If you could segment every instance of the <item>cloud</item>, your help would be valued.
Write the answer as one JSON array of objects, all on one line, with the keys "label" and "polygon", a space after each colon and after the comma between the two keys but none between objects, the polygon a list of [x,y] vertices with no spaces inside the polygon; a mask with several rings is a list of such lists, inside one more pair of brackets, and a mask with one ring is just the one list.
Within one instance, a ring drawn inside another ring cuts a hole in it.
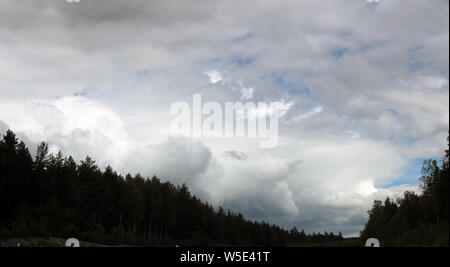
[{"label": "cloud", "polygon": [[295,116],[291,118],[291,122],[295,123],[296,122],[307,119],[312,116],[316,114],[321,112],[323,109],[323,107],[322,106],[318,106],[314,108],[314,109],[303,114],[295,115]]},{"label": "cloud", "polygon": [[224,154],[233,158],[240,160],[245,160],[247,157],[248,156],[244,153],[237,151],[231,150],[233,151],[225,151],[225,153]]},{"label": "cloud", "polygon": [[208,71],[204,73],[209,77],[210,83],[215,84],[222,81],[223,79],[221,73],[216,70],[211,70],[213,71]]},{"label": "cloud", "polygon": [[125,156],[130,146],[130,141],[124,127],[122,120],[112,111],[97,101],[78,96],[79,97],[66,97],[57,99],[18,101],[4,103],[1,100],[0,111],[3,120],[7,123],[9,128],[27,137],[31,142],[36,143],[43,141],[48,141],[55,151],[61,150],[65,153],[74,156],[75,159],[80,160],[89,155],[94,158],[103,166],[110,164],[120,168],[123,166],[121,162]]},{"label": "cloud", "polygon": [[[150,177],[154,174],[177,183],[187,183],[194,193],[214,204],[240,211],[249,218],[304,228],[309,231],[341,231],[345,234],[358,233],[366,221],[366,211],[374,199],[400,195],[405,190],[415,189],[416,185],[387,187],[403,175],[404,168],[412,158],[439,157],[445,148],[449,125],[449,56],[448,1],[382,1],[375,6],[365,1],[331,1],[324,4],[317,1],[285,1],[281,4],[266,0],[250,0],[236,4],[229,1],[199,1],[194,8],[189,1],[83,1],[75,6],[62,1],[0,0],[0,131],[10,127],[33,148],[41,139],[51,143],[53,148],[82,160],[88,153],[103,167],[110,164],[121,172],[139,172]],[[256,139],[201,138],[197,140],[169,138],[170,104],[179,101],[191,103],[193,93],[202,93],[202,101],[229,101],[280,102],[279,138],[278,147],[266,150],[259,148]]]},{"label": "cloud", "polygon": [[253,98],[253,94],[254,90],[253,88],[242,88],[242,93],[241,100],[248,100]]},{"label": "cloud", "polygon": [[190,180],[195,178],[205,172],[209,165],[212,156],[210,150],[200,142],[185,138],[178,138],[170,137],[164,142],[154,146],[150,146],[147,154],[143,159],[151,165],[152,167],[146,170],[146,174],[153,173],[164,179],[170,178],[174,182],[178,184],[185,183],[191,184]]},{"label": "cloud", "polygon": [[6,133],[6,132],[9,128],[9,126],[7,124],[0,120],[0,133]]}]

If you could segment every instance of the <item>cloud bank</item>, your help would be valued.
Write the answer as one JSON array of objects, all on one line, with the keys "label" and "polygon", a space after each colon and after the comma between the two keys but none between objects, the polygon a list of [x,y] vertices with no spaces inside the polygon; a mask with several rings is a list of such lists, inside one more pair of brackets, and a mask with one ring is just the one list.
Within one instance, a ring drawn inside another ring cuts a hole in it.
[{"label": "cloud bank", "polygon": [[[24,1],[0,0],[0,130],[12,129],[32,147],[42,140],[49,142],[53,151],[61,150],[79,160],[90,154],[102,168],[109,164],[122,173],[139,173],[149,176],[154,174],[178,184],[185,183],[200,197],[216,206],[220,205],[242,213],[250,219],[265,220],[288,227],[296,226],[307,231],[340,231],[348,235],[359,233],[366,220],[366,211],[374,199],[399,196],[406,190],[417,190],[417,177],[401,178],[417,159],[441,156],[449,126],[449,54],[448,1],[383,1],[376,5],[363,0],[341,1],[242,1],[237,5],[228,1],[197,1],[194,7],[190,1],[129,1],[83,0],[77,5],[60,0]],[[193,93],[201,93],[205,101],[279,101],[284,105],[280,121],[278,147],[271,149],[260,149],[257,140],[246,138],[175,138],[170,136],[170,104],[179,101],[191,102]]]}]

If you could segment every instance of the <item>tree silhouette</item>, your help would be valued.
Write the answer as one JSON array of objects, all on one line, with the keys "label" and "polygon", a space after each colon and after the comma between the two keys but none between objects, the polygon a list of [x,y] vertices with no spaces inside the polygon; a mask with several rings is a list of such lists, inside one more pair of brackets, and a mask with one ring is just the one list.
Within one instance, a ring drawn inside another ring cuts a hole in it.
[{"label": "tree silhouette", "polygon": [[426,159],[422,168],[421,186],[420,184],[421,195],[418,195],[413,192],[405,192],[403,197],[394,201],[389,198],[385,200],[384,204],[378,200],[373,203],[372,209],[368,211],[369,219],[364,229],[361,233],[361,239],[365,240],[369,238],[377,238],[386,246],[428,246],[432,245],[439,246],[448,246],[449,242],[449,184],[448,165],[449,150],[447,149],[440,165],[437,160]]},{"label": "tree silhouette", "polygon": [[75,236],[81,239],[108,244],[130,243],[140,245],[157,245],[161,246],[178,244],[189,246],[283,246],[289,243],[337,241],[343,238],[332,233],[321,236],[311,236],[294,229],[290,231],[264,222],[252,222],[244,219],[243,215],[227,211],[220,207],[216,210],[209,204],[192,195],[186,185],[176,186],[168,182],[163,183],[155,176],[150,179],[142,177],[141,174],[120,176],[110,165],[103,171],[99,169],[94,160],[88,156],[78,164],[70,157],[65,157],[60,151],[55,155],[49,153],[49,145],[43,142],[39,144],[34,161],[23,141],[19,142],[14,133],[9,129],[0,141],[0,237],[5,236],[57,236],[65,238]]},{"label": "tree silhouette", "polygon": [[[306,234],[304,230],[299,231],[296,227],[289,230],[264,222],[254,222],[246,220],[242,214],[237,214],[219,207],[215,209],[208,203],[203,202],[190,192],[186,185],[177,186],[169,182],[162,182],[155,175],[150,179],[137,174],[119,175],[111,166],[107,166],[104,171],[100,170],[93,159],[89,157],[77,164],[72,157],[66,157],[60,152],[55,155],[51,154],[46,143],[39,143],[35,159],[32,158],[25,144],[17,139],[14,133],[9,129],[0,141],[0,237],[45,237],[52,236],[66,238],[72,235],[83,240],[107,244],[130,244],[152,246],[172,246],[176,245],[191,246],[285,246],[289,244],[320,244],[327,245],[345,241],[341,233],[335,234],[330,232]],[[403,198],[395,201],[389,198],[383,202],[375,201],[369,213],[369,220],[361,234],[362,240],[372,237],[379,238],[383,245],[448,245],[448,187],[448,149],[441,163],[431,160],[425,161],[421,180],[422,195],[417,195],[411,192],[406,192]]]}]

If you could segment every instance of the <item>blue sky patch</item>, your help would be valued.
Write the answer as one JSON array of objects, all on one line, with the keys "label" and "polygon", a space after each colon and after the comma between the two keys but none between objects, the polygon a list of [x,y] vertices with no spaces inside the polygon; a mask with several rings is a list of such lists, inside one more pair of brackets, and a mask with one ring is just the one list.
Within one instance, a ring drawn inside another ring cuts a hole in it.
[{"label": "blue sky patch", "polygon": [[424,55],[424,49],[423,45],[417,45],[407,50],[406,55],[407,53],[408,63],[408,70],[411,72],[416,72],[424,69],[429,63],[426,62],[422,60],[422,59]]},{"label": "blue sky patch", "polygon": [[241,68],[246,66],[250,64],[255,61],[255,58],[251,57],[237,56],[231,56],[229,59],[230,63],[231,63],[234,65],[236,65]]},{"label": "blue sky patch", "polygon": [[75,97],[80,96],[86,96],[90,90],[94,89],[94,86],[85,86],[83,89],[83,90],[76,92],[74,94]]},{"label": "blue sky patch", "polygon": [[369,50],[377,48],[386,44],[387,44],[387,41],[385,40],[379,40],[369,43],[363,44],[359,46],[358,52],[363,53],[368,51]]},{"label": "blue sky patch", "polygon": [[348,48],[340,48],[336,49],[331,52],[333,56],[336,60],[344,56],[349,50]]},{"label": "blue sky patch", "polygon": [[394,115],[397,115],[398,114],[396,110],[392,108],[387,108],[386,110]]},{"label": "blue sky patch", "polygon": [[391,183],[385,186],[380,187],[382,188],[387,188],[395,186],[397,186],[405,184],[416,184],[420,183],[421,171],[425,158],[416,158],[411,160],[407,166],[403,168],[403,175],[397,178]]}]

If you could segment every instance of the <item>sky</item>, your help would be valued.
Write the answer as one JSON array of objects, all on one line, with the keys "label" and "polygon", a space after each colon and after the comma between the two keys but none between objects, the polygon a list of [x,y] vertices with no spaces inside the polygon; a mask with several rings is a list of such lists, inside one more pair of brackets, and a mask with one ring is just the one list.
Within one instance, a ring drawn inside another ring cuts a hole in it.
[{"label": "sky", "polygon": [[[381,0],[378,4],[362,0],[290,1],[247,0],[243,1],[207,0],[126,1],[82,0],[78,3],[68,3],[64,0],[0,0],[0,133],[11,129],[28,144],[33,154],[39,141],[48,141],[52,152],[62,151],[80,161],[89,155],[103,168],[109,165],[123,174],[137,172],[150,177],[154,175],[178,185],[185,183],[195,195],[215,206],[240,212],[248,219],[271,222],[287,228],[295,226],[308,232],[340,231],[347,236],[358,235],[367,220],[367,212],[374,200],[401,196],[405,190],[417,191],[422,159],[440,157],[445,149],[449,126],[449,3],[445,0]],[[193,94],[199,93],[205,101],[225,102],[248,101],[279,101],[284,109],[279,115],[279,139],[276,148],[260,148],[255,138],[203,138],[175,137],[170,134],[170,106],[177,101],[192,103]]]}]

